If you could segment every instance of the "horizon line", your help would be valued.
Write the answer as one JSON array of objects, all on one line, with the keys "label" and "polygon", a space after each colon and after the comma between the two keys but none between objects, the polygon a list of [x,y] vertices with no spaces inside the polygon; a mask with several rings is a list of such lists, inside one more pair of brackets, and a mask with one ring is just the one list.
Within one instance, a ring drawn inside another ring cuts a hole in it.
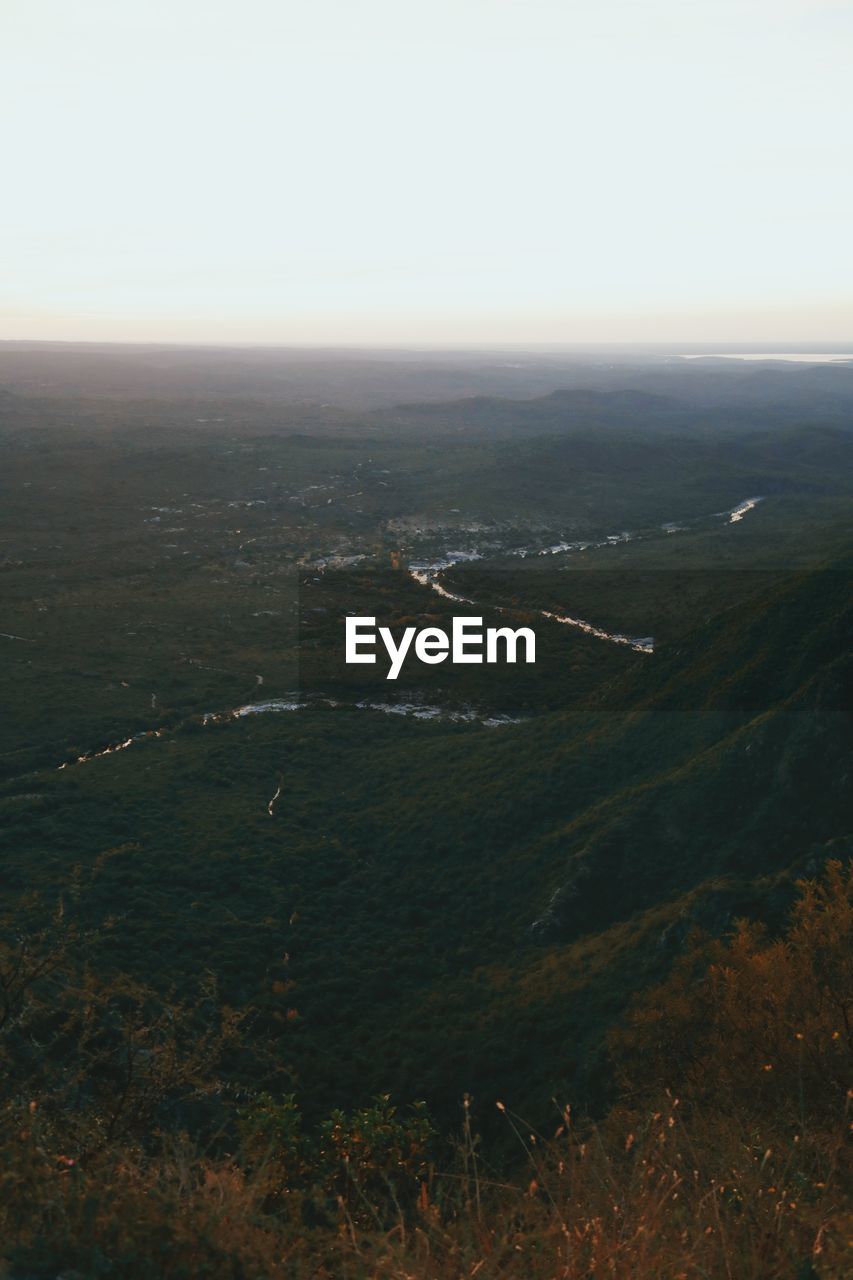
[{"label": "horizon line", "polygon": [[538,342],[522,341],[445,342],[429,341],[389,342],[369,341],[310,342],[246,340],[104,339],[80,339],[8,337],[0,339],[0,349],[16,346],[30,348],[116,348],[190,350],[237,350],[343,352],[391,351],[396,352],[465,352],[518,351],[549,353],[631,350],[680,351],[696,352],[702,349],[717,348],[708,354],[723,354],[723,350],[761,354],[801,354],[853,355],[853,341],[827,340],[823,341],[790,339],[770,341],[761,339],[728,341],[724,339],[692,340],[631,340]]}]

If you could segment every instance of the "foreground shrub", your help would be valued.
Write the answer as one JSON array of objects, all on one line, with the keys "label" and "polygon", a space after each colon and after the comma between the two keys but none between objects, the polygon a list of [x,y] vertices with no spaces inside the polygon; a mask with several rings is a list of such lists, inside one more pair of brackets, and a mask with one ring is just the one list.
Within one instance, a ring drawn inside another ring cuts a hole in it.
[{"label": "foreground shrub", "polygon": [[[464,1277],[559,1280],[843,1280],[853,1272],[850,1170],[846,1152],[851,1116],[849,1094],[853,874],[833,862],[822,881],[804,883],[789,929],[777,940],[745,923],[726,942],[696,942],[666,982],[640,999],[611,1047],[625,1095],[600,1125],[576,1124],[568,1107],[548,1135],[533,1132],[501,1102],[497,1104],[520,1155],[517,1175],[507,1181],[490,1168],[467,1121],[453,1157],[435,1161],[435,1136],[422,1108],[398,1113],[386,1097],[349,1116],[337,1111],[314,1132],[305,1133],[294,1097],[263,1094],[235,1108],[221,1099],[233,1148],[221,1137],[206,1150],[175,1128],[158,1126],[159,1103],[103,1135],[103,1097],[115,1108],[115,1089],[67,1092],[26,1100],[25,1079],[7,1077],[0,1140],[0,1259],[14,1280],[175,1277],[454,1280]],[[182,1090],[209,1092],[199,1061],[154,1018],[138,1065],[144,1076],[157,1044],[173,1045],[178,1066],[152,1076],[166,1081],[171,1106]],[[8,1022],[23,1036],[28,997],[22,993]]]}]

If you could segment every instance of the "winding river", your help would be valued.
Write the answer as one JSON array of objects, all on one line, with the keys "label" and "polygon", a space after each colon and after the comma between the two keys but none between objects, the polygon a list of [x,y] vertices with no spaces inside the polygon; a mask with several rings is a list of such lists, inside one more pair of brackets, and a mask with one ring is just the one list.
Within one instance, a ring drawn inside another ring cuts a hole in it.
[{"label": "winding river", "polygon": [[[500,715],[486,716],[470,708],[454,709],[419,703],[386,703],[367,699],[351,702],[323,696],[309,696],[293,693],[284,697],[246,703],[222,712],[210,712],[203,715],[202,724],[207,725],[238,720],[251,715],[300,711],[319,706],[355,709],[405,717],[423,721],[441,721],[451,723],[476,723],[485,727],[496,728],[521,722],[522,718]],[[485,556],[476,550],[451,552],[432,562],[412,561],[407,569],[414,580],[451,602],[498,610],[507,613],[520,611],[506,606],[479,605],[472,599],[450,590],[441,583],[441,575],[455,564],[483,560]],[[650,654],[654,651],[654,637],[634,637],[606,631],[583,619],[546,610],[535,610],[542,618],[580,630],[597,639],[629,647],[638,652]],[[193,721],[192,716],[173,726],[146,730],[57,766],[60,771],[126,750],[139,743],[168,735]],[[520,548],[504,554],[520,558],[561,554],[611,546],[644,536],[623,531],[599,541],[561,542],[545,548]],[[763,499],[758,495],[744,500],[728,511],[715,514],[731,524],[737,523]],[[688,527],[669,523],[658,527],[666,533],[676,533]],[[281,792],[280,786],[268,805],[271,817]],[[263,675],[255,675],[256,687],[263,685]]]},{"label": "winding river", "polygon": [[[621,633],[611,633],[586,620],[569,615],[546,610],[519,610],[500,605],[478,604],[475,600],[448,589],[442,582],[442,574],[455,565],[482,560],[487,557],[475,549],[452,551],[433,561],[411,561],[408,566],[409,575],[418,583],[433,590],[441,597],[455,603],[493,609],[499,612],[535,612],[545,619],[575,628],[599,640],[629,647],[635,651],[650,654],[654,652],[654,636],[634,637]],[[598,540],[564,541],[544,548],[526,547],[511,550],[504,553],[506,557],[529,558],[555,555],[611,547],[641,538],[644,534],[625,531]],[[729,524],[738,523],[764,499],[760,495],[743,500],[730,510],[716,513],[714,518],[724,517]],[[685,531],[690,527],[670,521],[659,526],[660,530],[670,535]]]}]

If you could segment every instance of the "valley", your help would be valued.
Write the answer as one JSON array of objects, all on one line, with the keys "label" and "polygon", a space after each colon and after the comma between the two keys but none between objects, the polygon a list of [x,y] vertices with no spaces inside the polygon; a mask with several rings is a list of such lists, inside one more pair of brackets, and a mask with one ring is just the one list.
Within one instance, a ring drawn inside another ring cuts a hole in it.
[{"label": "valley", "polygon": [[[798,876],[849,847],[850,559],[853,518],[853,436],[838,404],[853,404],[844,369],[822,417],[797,424],[773,388],[736,402],[744,371],[719,375],[719,407],[709,403],[708,376],[650,362],[617,375],[653,387],[469,400],[368,409],[228,398],[130,398],[113,386],[35,397],[12,378],[0,418],[3,453],[0,786],[7,896],[36,921],[73,893],[82,924],[100,930],[95,966],[186,993],[208,972],[228,1004],[248,1011],[272,1079],[287,1078],[308,1118],[391,1091],[403,1100],[422,1096],[442,1123],[451,1123],[465,1090],[484,1100],[508,1093],[535,1121],[557,1090],[594,1114],[612,1095],[606,1040],[633,994],[665,976],[693,924],[721,932],[741,913],[781,919]],[[535,627],[537,662],[505,666],[420,663],[412,651],[394,682],[376,667],[343,663],[346,617],[372,617],[398,637],[408,627],[451,630],[454,614],[475,611],[487,626]],[[600,366],[553,375],[602,381]],[[245,1087],[253,1071],[234,1062],[234,1087]]]}]

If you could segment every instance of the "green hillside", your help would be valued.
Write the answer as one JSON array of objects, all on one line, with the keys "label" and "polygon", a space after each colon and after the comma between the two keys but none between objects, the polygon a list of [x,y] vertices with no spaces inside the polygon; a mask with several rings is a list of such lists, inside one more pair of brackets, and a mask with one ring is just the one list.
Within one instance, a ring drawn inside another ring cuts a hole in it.
[{"label": "green hillside", "polygon": [[[557,1084],[590,1101],[601,1085],[595,1065],[606,1031],[636,987],[663,973],[692,922],[719,932],[743,913],[780,918],[796,876],[815,869],[830,849],[842,852],[851,835],[851,606],[848,569],[842,566],[789,579],[681,639],[677,650],[651,655],[564,709],[496,729],[409,721],[369,710],[317,707],[183,729],[66,771],[47,770],[5,789],[9,885],[38,886],[46,900],[80,868],[90,884],[79,907],[90,925],[111,917],[99,964],[186,991],[201,972],[214,971],[227,1001],[257,1011],[256,1033],[271,1036],[309,1114],[332,1098],[358,1106],[380,1090],[426,1098],[439,1116],[450,1117],[463,1091],[508,1094],[533,1113],[545,1108]],[[266,806],[278,786],[282,789],[271,818]]]},{"label": "green hillside", "polygon": [[[668,1087],[693,1090],[703,1166],[718,1171],[754,1155],[717,1142],[690,1046],[728,1005],[705,1005],[700,975],[721,947],[758,988],[804,877],[819,883],[828,862],[853,855],[852,434],[836,412],[803,422],[767,394],[718,405],[676,376],[650,385],[355,411],[261,399],[32,398],[21,391],[2,400],[0,812],[4,883],[0,945],[0,1038],[10,1186],[31,1179],[40,1203],[54,1204],[41,1160],[71,1159],[107,1234],[148,1218],[131,1191],[122,1209],[106,1206],[113,1187],[171,1186],[165,1162],[238,1183],[260,1199],[233,1212],[270,1243],[298,1200],[301,1228],[328,1232],[343,1201],[358,1232],[432,1213],[434,1180],[519,1179],[527,1161],[498,1101],[543,1135],[569,1103],[581,1146],[600,1124],[602,1186],[621,1164],[625,1130],[655,1133]],[[369,615],[393,629],[451,626],[459,614],[536,630],[535,665],[405,664],[399,677],[342,662],[345,618]],[[743,1072],[764,1071],[815,989],[829,991],[823,944],[812,930],[809,978],[794,970],[771,1037],[759,1001],[736,1044]],[[788,1167],[829,1187],[835,1174],[836,995],[821,995],[821,1056],[832,1089],[801,1091],[820,1138]],[[479,1261],[454,1233],[471,1217],[451,1196],[436,1207],[434,1246]],[[767,1100],[757,1111],[743,1085],[744,1117],[778,1146],[794,1140]],[[725,1096],[728,1062],[718,1041],[706,1049],[717,1098]],[[59,1274],[56,1251],[41,1265],[29,1236],[21,1255],[34,1275]],[[847,917],[836,885],[838,929],[831,966],[841,965]],[[397,1209],[387,1208],[388,1169],[406,1180]],[[17,1133],[35,1134],[45,1128],[24,1169]],[[789,1062],[784,1106],[797,1108],[798,1075]],[[342,1151],[362,1151],[357,1194]],[[588,1224],[610,1214],[584,1189]],[[353,1277],[371,1272],[353,1235]],[[463,1173],[448,1152],[462,1125]],[[388,1277],[423,1274],[398,1258]],[[829,985],[847,1010],[845,972]],[[734,935],[744,916],[769,930]],[[784,1256],[805,1257],[797,1228]],[[706,1231],[701,1199],[688,1231]],[[198,1225],[193,1247],[218,1235]]]}]

